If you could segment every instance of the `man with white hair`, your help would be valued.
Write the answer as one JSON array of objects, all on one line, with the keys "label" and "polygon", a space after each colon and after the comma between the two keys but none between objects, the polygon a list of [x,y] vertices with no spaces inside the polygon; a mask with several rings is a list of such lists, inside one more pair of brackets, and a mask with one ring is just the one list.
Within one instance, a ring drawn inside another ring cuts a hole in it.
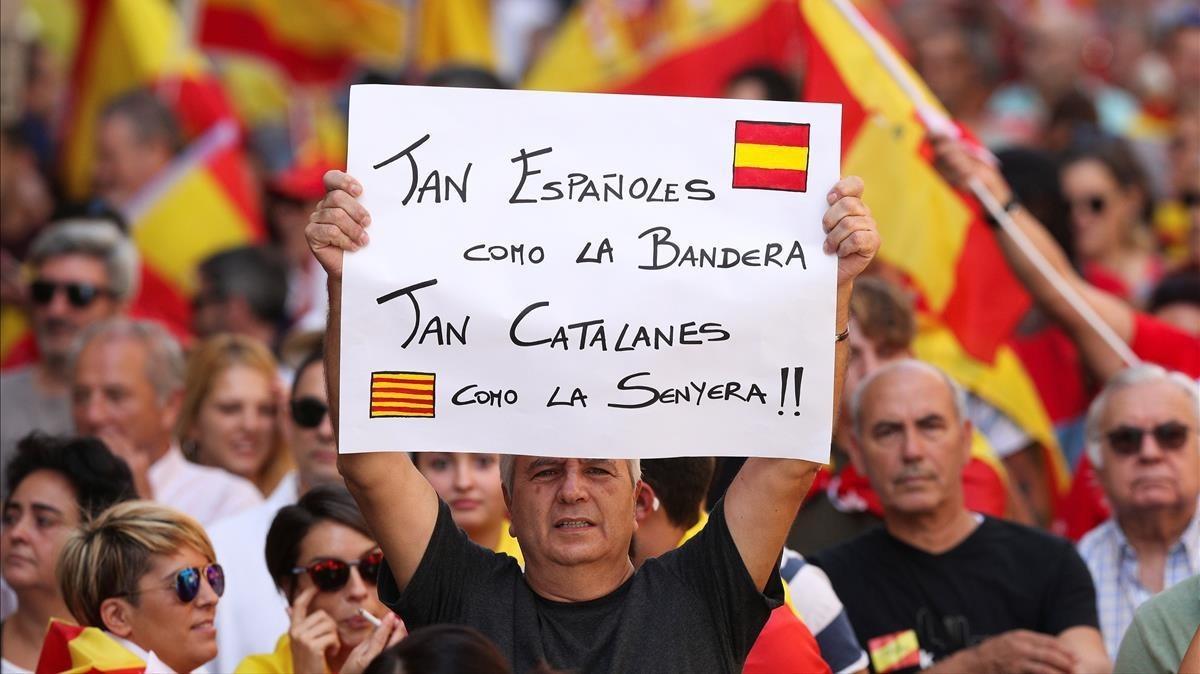
[{"label": "man with white hair", "polygon": [[1200,571],[1200,441],[1196,438],[1200,423],[1200,397],[1195,380],[1155,365],[1140,365],[1123,370],[1111,379],[1089,409],[1086,422],[1087,449],[1114,515],[1085,536],[1077,548],[1090,569],[1096,586],[1100,625],[1110,657],[1115,658],[1122,639],[1133,618],[1135,610],[1149,598]]},{"label": "man with white hair", "polygon": [[173,439],[184,386],[184,357],[178,342],[163,328],[154,322],[117,318],[91,325],[80,338],[71,355],[71,410],[77,432],[98,437],[130,466],[139,495],[188,514],[206,526],[262,502],[261,495],[251,482],[220,469],[188,462]]},{"label": "man with white hair", "polygon": [[969,511],[964,505],[961,473],[968,459],[972,425],[966,416],[966,393],[942,371],[922,361],[906,359],[883,366],[861,382],[852,399],[853,437],[848,451],[856,467],[867,475],[883,506],[884,525],[812,557],[810,561],[826,571],[877,674],[926,670],[930,672],[1104,672],[1112,670],[1097,625],[1094,589],[1085,565],[1069,543],[1037,530]]},{"label": "man with white hair", "polygon": [[[628,553],[635,528],[641,464],[637,459],[595,459],[516,456],[502,461],[503,492],[511,517],[511,532],[518,541],[526,563],[524,573],[515,560],[475,545],[454,524],[450,511],[404,452],[340,453],[338,465],[384,553],[386,562],[378,577],[379,597],[413,629],[436,622],[472,625],[494,641],[515,671],[529,671],[539,666],[591,672],[740,672],[747,654],[772,611],[783,603],[778,561],[790,525],[819,465],[803,460],[750,458],[702,531],[686,543],[635,569]],[[363,186],[342,171],[326,174],[327,193],[305,229],[311,249],[328,274],[330,313],[326,337],[326,366],[331,412],[337,421],[342,253],[365,246],[370,217],[357,199]],[[862,199],[863,181],[847,177],[826,195],[830,206],[822,220],[826,249],[838,255],[836,324],[831,339],[848,324],[848,302],[854,281],[875,255],[879,242],[877,227]],[[847,352],[845,340],[836,339],[835,409]],[[830,439],[809,437],[796,442],[826,444]]]},{"label": "man with white hair", "polygon": [[52,434],[65,434],[72,430],[69,402],[70,373],[68,367],[68,356],[72,343],[87,326],[118,314],[126,308],[137,288],[138,257],[135,245],[114,223],[106,220],[87,219],[57,222],[46,229],[32,242],[28,259],[31,275],[27,290],[29,316],[38,352],[38,361],[0,376],[0,478],[18,441],[30,432],[36,430]]}]

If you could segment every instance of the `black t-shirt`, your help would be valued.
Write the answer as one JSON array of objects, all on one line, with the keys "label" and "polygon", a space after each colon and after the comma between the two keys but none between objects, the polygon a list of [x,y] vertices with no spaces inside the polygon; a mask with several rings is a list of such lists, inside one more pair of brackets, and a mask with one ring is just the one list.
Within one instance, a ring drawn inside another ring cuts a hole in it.
[{"label": "black t-shirt", "polygon": [[1054,635],[1074,626],[1098,626],[1094,586],[1087,567],[1069,542],[1034,529],[987,517],[959,546],[936,556],[910,546],[891,536],[882,526],[808,559],[828,574],[864,650],[872,657],[872,668],[876,673],[910,672],[985,639],[1016,628]]},{"label": "black t-shirt", "polygon": [[772,575],[765,595],[756,589],[727,528],[722,503],[718,503],[704,529],[678,549],[646,562],[633,576],[610,594],[587,602],[565,603],[544,599],[531,590],[514,558],[475,545],[454,523],[446,503],[441,503],[437,522],[427,550],[405,591],[400,593],[389,569],[381,573],[378,590],[382,602],[403,618],[410,629],[437,623],[455,623],[474,627],[493,640],[519,673],[529,670],[542,661],[554,668],[586,672],[740,672],[744,659],[768,619],[771,610],[783,604],[783,590],[777,569]]}]

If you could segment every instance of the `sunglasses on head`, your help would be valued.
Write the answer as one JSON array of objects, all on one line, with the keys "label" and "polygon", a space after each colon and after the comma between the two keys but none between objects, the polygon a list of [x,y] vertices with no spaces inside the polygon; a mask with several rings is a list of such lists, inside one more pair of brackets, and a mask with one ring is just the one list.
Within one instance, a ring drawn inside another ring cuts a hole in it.
[{"label": "sunglasses on head", "polygon": [[329,409],[326,403],[314,397],[302,397],[291,401],[291,415],[294,422],[298,425],[305,428],[316,428],[321,424]]},{"label": "sunglasses on head", "polygon": [[1069,208],[1073,211],[1080,208],[1086,209],[1090,214],[1097,215],[1103,213],[1107,205],[1107,199],[1103,196],[1097,195],[1093,195],[1075,200],[1068,199]]},{"label": "sunglasses on head", "polygon": [[1171,451],[1177,450],[1183,447],[1191,429],[1186,425],[1179,422],[1171,421],[1149,428],[1122,425],[1108,432],[1105,436],[1114,453],[1120,456],[1134,456],[1140,454],[1145,436],[1149,434],[1153,436],[1156,443],[1161,449]]},{"label": "sunglasses on head", "polygon": [[[225,575],[222,567],[218,564],[211,564],[204,567],[190,567],[179,570],[175,575],[173,588],[150,588],[154,589],[173,589],[180,601],[184,603],[190,603],[199,595],[202,577],[206,579],[209,585],[218,597],[222,597],[225,589]],[[139,594],[150,590],[136,590],[119,596]]]},{"label": "sunglasses on head", "polygon": [[358,567],[359,574],[365,582],[376,585],[383,559],[383,554],[380,550],[368,553],[358,560],[349,562],[338,559],[321,559],[305,567],[296,567],[292,569],[292,575],[307,573],[314,584],[321,592],[332,592],[340,590],[349,582],[351,566]]},{"label": "sunglasses on head", "polygon": [[30,296],[34,303],[41,306],[49,305],[60,288],[65,290],[69,303],[75,308],[83,308],[88,306],[101,296],[113,296],[112,290],[88,283],[76,282],[60,283],[43,280],[36,280],[30,284]]}]

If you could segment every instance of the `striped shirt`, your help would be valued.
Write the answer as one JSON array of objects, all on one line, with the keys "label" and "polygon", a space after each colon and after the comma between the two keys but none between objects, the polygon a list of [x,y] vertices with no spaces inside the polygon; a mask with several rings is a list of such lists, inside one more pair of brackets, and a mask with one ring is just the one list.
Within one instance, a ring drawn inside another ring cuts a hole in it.
[{"label": "striped shirt", "polygon": [[[1133,618],[1136,609],[1154,594],[1139,581],[1137,554],[1114,519],[1110,518],[1083,537],[1078,545],[1078,551],[1090,570],[1096,588],[1097,606],[1101,630],[1110,658],[1115,659],[1122,639]],[[1163,584],[1164,589],[1200,572],[1200,506],[1178,541],[1169,548],[1166,557]]]}]

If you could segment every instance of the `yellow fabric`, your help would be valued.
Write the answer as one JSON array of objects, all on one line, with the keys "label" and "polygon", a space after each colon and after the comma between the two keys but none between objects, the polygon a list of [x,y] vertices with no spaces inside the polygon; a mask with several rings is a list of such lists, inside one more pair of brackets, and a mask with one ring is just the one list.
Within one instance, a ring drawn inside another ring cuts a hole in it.
[{"label": "yellow fabric", "polygon": [[498,543],[493,551],[502,554],[507,554],[517,560],[518,563],[523,569],[524,565],[524,559],[517,540],[509,532],[509,528],[510,524],[509,520],[505,519],[502,526],[500,538]]},{"label": "yellow fabric", "polygon": [[89,54],[83,55],[87,62],[78,88],[73,91],[70,130],[64,137],[63,178],[70,197],[80,199],[88,194],[94,164],[95,122],[102,108],[115,97],[139,87],[148,86],[163,78],[196,74],[205,67],[201,54],[187,47],[187,41],[175,11],[166,0],[113,0],[101,6]]},{"label": "yellow fabric", "polygon": [[983,462],[993,469],[1000,477],[1005,484],[1008,485],[1009,477],[1006,468],[1001,460],[997,455],[986,438],[978,429],[974,429],[970,449],[970,456]]},{"label": "yellow fabric", "polygon": [[88,627],[67,643],[73,667],[62,674],[90,674],[97,672],[144,669],[146,665],[144,661],[119,644],[98,628]]},{"label": "yellow fabric", "polygon": [[367,58],[393,62],[401,58],[406,27],[406,17],[402,4],[385,0],[289,0],[283,3],[276,0],[205,0],[209,6],[225,9],[245,11],[254,15],[263,23],[275,38],[299,50],[321,55],[348,53]]},{"label": "yellow fabric", "polygon": [[659,63],[720,35],[731,33],[760,15],[773,0],[710,0],[706,2],[691,0],[665,0],[655,3],[631,3],[620,0],[586,0],[578,3],[558,28],[555,36],[527,74],[523,88],[562,91],[601,91],[612,90],[640,76]]},{"label": "yellow fabric", "polygon": [[746,167],[768,169],[784,169],[807,170],[809,148],[750,143],[735,143],[734,163],[735,167]]},{"label": "yellow fabric", "polygon": [[250,226],[242,212],[228,197],[224,188],[203,165],[192,167],[172,185],[133,224],[133,238],[146,263],[152,267],[166,280],[187,295],[194,294],[197,285],[195,270],[201,261],[210,255],[225,249],[247,243],[250,238]]},{"label": "yellow fabric", "polygon": [[23,339],[28,332],[30,327],[24,313],[19,307],[7,304],[0,307],[0,361],[6,359],[13,347]]},{"label": "yellow fabric", "polygon": [[495,70],[496,60],[491,31],[490,3],[486,0],[423,0],[418,7],[419,34],[416,46],[417,65],[423,70],[430,71],[445,65],[475,65]]},{"label": "yellow fabric", "polygon": [[[290,637],[285,633],[278,639],[275,650],[271,653],[247,656],[236,668],[233,674],[293,674],[294,670],[290,646]],[[331,674],[327,664],[324,672]]]}]

